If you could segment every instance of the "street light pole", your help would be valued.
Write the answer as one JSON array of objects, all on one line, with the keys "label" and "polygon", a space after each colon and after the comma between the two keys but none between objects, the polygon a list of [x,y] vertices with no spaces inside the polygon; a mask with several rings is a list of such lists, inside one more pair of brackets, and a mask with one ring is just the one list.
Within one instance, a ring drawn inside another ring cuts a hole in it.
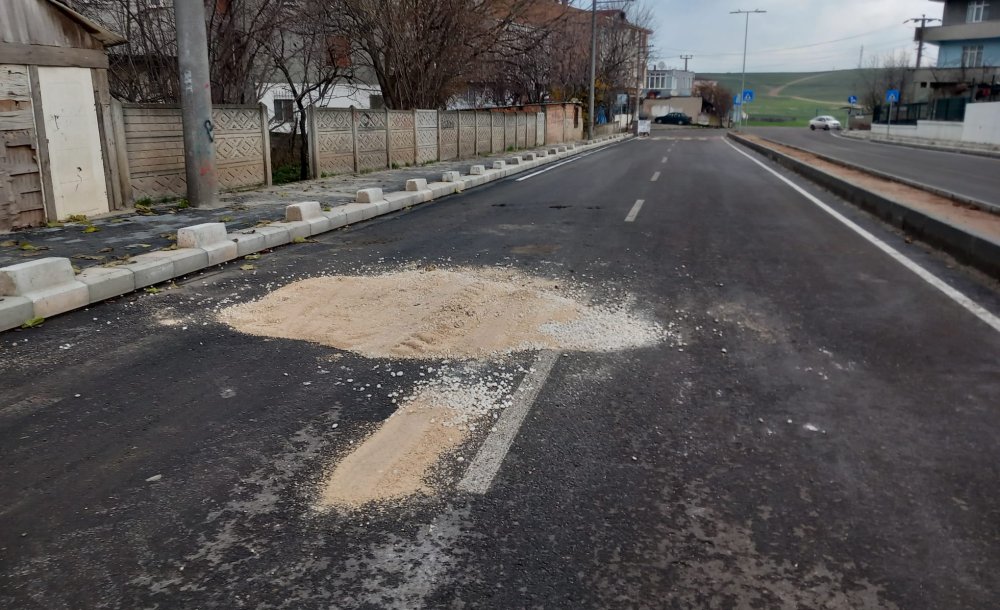
[{"label": "street light pole", "polygon": [[592,31],[590,65],[589,96],[588,133],[588,140],[594,139],[595,111],[595,96],[596,64],[597,36],[597,0],[592,0]]},{"label": "street light pole", "polygon": [[739,94],[740,103],[739,108],[739,127],[742,128],[745,102],[743,98],[746,87],[746,61],[748,45],[749,19],[751,14],[762,14],[768,12],[763,10],[756,9],[751,11],[741,10],[731,11],[730,14],[744,14],[746,18],[742,73],[741,88]]}]

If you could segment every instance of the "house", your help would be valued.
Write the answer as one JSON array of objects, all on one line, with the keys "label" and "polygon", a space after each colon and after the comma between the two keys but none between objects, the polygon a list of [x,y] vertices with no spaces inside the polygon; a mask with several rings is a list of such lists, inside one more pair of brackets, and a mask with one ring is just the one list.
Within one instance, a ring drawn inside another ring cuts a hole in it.
[{"label": "house", "polygon": [[929,104],[925,117],[941,120],[961,120],[966,102],[1000,101],[1000,6],[988,0],[934,0],[944,5],[941,25],[917,28],[914,39],[936,47],[938,53],[936,65],[914,70],[911,75],[908,100],[912,102],[925,102]]},{"label": "house", "polygon": [[93,216],[124,208],[110,107],[111,101],[108,80],[108,47],[125,43],[125,39],[56,0],[3,0],[0,4],[0,142],[0,231],[38,225],[75,215]]},{"label": "house", "polygon": [[650,98],[685,97],[691,97],[695,78],[694,72],[671,68],[666,68],[662,66],[650,67],[647,72],[646,85],[647,91],[645,97]]}]

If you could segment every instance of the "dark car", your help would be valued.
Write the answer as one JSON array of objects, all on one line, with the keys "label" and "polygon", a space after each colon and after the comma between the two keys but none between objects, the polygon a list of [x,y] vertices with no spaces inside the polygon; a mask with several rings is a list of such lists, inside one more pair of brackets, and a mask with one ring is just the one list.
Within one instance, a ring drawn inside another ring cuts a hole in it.
[{"label": "dark car", "polygon": [[691,117],[682,112],[672,112],[660,117],[656,117],[654,122],[660,124],[691,125],[694,123]]}]

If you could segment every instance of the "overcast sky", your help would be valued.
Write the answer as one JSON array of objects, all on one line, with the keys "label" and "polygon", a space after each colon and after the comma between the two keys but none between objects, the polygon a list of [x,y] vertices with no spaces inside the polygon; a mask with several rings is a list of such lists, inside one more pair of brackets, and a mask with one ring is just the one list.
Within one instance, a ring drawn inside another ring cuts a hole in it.
[{"label": "overcast sky", "polygon": [[[926,14],[930,17],[941,18],[943,3],[924,0],[754,0],[744,3],[731,0],[645,0],[654,11],[655,49],[658,61],[670,66],[683,67],[680,54],[693,54],[689,69],[699,72],[737,72],[741,70],[745,16],[728,14],[733,10],[767,10],[765,15],[751,15],[747,72],[814,71],[856,68],[863,44],[865,58],[898,50],[915,53],[913,24],[903,25],[904,20]],[[935,57],[935,47],[927,46],[925,52],[932,62]]]}]

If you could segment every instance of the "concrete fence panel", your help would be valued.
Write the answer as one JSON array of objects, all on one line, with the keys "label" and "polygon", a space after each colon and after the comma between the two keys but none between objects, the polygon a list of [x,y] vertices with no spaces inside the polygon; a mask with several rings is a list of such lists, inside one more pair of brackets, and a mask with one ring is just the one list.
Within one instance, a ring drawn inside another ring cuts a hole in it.
[{"label": "concrete fence panel", "polygon": [[519,148],[527,148],[527,114],[519,112],[515,114],[516,124],[516,147]]},{"label": "concrete fence panel", "polygon": [[506,148],[508,149],[516,146],[516,114],[507,112],[509,113],[504,113],[505,135]]},{"label": "concrete fence panel", "polygon": [[490,114],[491,120],[491,137],[492,143],[491,152],[496,153],[504,151],[506,146],[505,144],[504,113],[495,112]]},{"label": "concrete fence panel", "polygon": [[355,170],[355,157],[352,110],[348,109],[338,109],[314,108],[315,118],[314,125],[316,130],[314,152],[317,155],[315,177],[352,172]]},{"label": "concrete fence panel", "polygon": [[492,129],[492,113],[488,112],[476,112],[477,128],[476,132],[477,136],[477,152],[481,154],[483,153],[492,152],[492,142],[493,138]]},{"label": "concrete fence panel", "polygon": [[439,158],[441,161],[458,159],[459,154],[459,113],[455,111],[443,111],[438,113],[440,125],[439,143],[440,141]]},{"label": "concrete fence panel", "polygon": [[439,155],[438,144],[438,111],[417,110],[415,114],[416,122],[416,146],[417,154],[416,163],[421,164],[436,161]]},{"label": "concrete fence panel", "polygon": [[390,165],[399,166],[414,165],[416,156],[415,129],[415,115],[412,111],[389,110],[388,115],[390,142]]},{"label": "concrete fence panel", "polygon": [[546,124],[545,111],[536,113],[536,145],[542,145],[546,144],[545,136],[546,132]]},{"label": "concrete fence panel", "polygon": [[476,152],[476,113],[469,111],[459,112],[459,144],[458,157],[463,159],[475,156]]},{"label": "concrete fence panel", "polygon": [[[185,161],[180,107],[175,106],[122,104],[122,129],[119,137],[125,140],[117,144],[124,150],[128,161],[128,183],[132,191],[131,201],[169,197],[183,197],[186,193]],[[248,188],[269,183],[270,152],[259,106],[216,106],[213,111],[213,130],[220,187],[224,189]]]},{"label": "concrete fence panel", "polygon": [[388,168],[387,146],[388,142],[387,115],[385,111],[377,110],[357,110],[354,116],[357,147],[357,171],[371,171]]}]

